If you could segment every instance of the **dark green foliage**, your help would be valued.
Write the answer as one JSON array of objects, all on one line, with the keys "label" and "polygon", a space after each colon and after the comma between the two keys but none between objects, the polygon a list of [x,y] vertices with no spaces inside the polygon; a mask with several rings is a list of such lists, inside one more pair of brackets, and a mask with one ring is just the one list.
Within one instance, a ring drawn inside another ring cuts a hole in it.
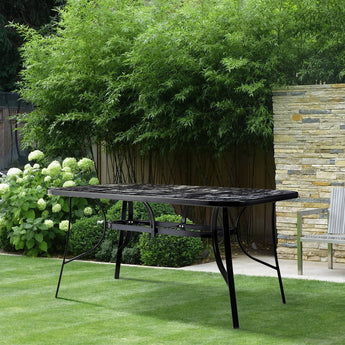
[{"label": "dark green foliage", "polygon": [[14,251],[14,247],[10,242],[9,233],[10,233],[7,227],[1,227],[0,225],[0,248],[5,251],[10,252],[10,251]]},{"label": "dark green foliage", "polygon": [[[21,67],[21,61],[18,49],[22,43],[22,39],[14,29],[6,26],[9,22],[19,23],[37,29],[41,28],[43,32],[51,31],[48,24],[56,14],[53,9],[64,4],[65,0],[1,0],[0,3],[0,91],[13,91],[15,87],[15,84],[18,79],[18,73]],[[42,29],[44,25],[46,29]]]},{"label": "dark green foliage", "polygon": [[112,254],[114,246],[114,242],[113,241],[109,239],[105,239],[102,243],[100,247],[96,250],[95,254],[95,258],[98,260],[108,262],[112,261],[111,260]]},{"label": "dark green foliage", "polygon": [[[95,258],[102,261],[108,261],[115,262],[117,253],[119,231],[115,230],[107,230],[105,241],[101,244],[100,248],[96,250]],[[123,250],[122,257],[122,262],[130,264],[141,264],[141,257],[138,245],[139,241],[140,233],[133,232],[131,235],[131,239],[127,247]],[[170,205],[164,204],[151,203],[150,205],[155,216],[158,217],[164,214],[171,215],[175,215],[174,209]],[[134,202],[133,207],[133,218],[137,220],[149,220],[148,213],[143,203],[139,202]],[[110,221],[120,220],[121,218],[122,203],[120,200],[107,211],[107,220]]]},{"label": "dark green foliage", "polygon": [[[122,257],[123,263],[134,264],[140,264],[141,262],[141,255],[138,243],[136,246],[130,248],[126,248],[123,250]],[[115,262],[115,255],[111,260]]]},{"label": "dark green foliage", "polygon": [[[170,267],[179,267],[193,264],[198,258],[203,246],[200,238],[164,235],[158,235],[153,238],[147,233],[143,233],[140,237],[139,246],[141,255],[141,259],[144,265]],[[177,223],[181,221],[181,217],[170,215],[157,217],[157,221],[168,222],[173,222]]]},{"label": "dark green foliage", "polygon": [[[73,255],[77,255],[92,249],[97,243],[100,239],[104,228],[103,224],[98,224],[97,222],[101,218],[98,216],[93,216],[89,218],[83,218],[79,219],[72,225],[71,232],[69,240],[69,250]],[[89,257],[94,257],[94,253],[90,253]]]}]

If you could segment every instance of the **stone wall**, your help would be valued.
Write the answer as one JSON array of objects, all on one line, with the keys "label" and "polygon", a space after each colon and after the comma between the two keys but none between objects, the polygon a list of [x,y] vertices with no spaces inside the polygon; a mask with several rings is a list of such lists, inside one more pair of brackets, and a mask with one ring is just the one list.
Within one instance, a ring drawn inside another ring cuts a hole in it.
[{"label": "stone wall", "polygon": [[[274,152],[276,168],[276,188],[299,191],[299,198],[294,201],[277,203],[277,225],[279,244],[278,252],[280,257],[293,259],[297,257],[296,241],[297,223],[297,211],[309,208],[318,208],[329,207],[330,192],[333,186],[345,186],[345,84],[295,86],[273,90],[274,120]],[[304,260],[326,261],[327,251],[327,244],[304,243]],[[309,231],[315,233],[322,233],[327,232],[327,218],[317,218],[310,216],[303,223],[303,231]],[[335,262],[345,262],[345,245],[335,245]]]}]

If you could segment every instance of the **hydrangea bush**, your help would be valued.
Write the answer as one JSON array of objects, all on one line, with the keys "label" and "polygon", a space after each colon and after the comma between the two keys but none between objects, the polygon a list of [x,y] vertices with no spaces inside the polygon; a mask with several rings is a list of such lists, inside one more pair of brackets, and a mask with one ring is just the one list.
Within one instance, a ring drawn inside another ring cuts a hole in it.
[{"label": "hydrangea bush", "polygon": [[[7,249],[11,246],[16,250],[20,250],[29,255],[34,256],[52,253],[63,245],[66,232],[68,227],[69,203],[67,199],[57,196],[47,195],[47,188],[56,187],[93,184],[98,184],[99,180],[95,176],[94,163],[91,159],[83,158],[78,161],[70,156],[61,162],[55,160],[46,165],[44,153],[38,150],[29,153],[28,159],[30,163],[25,165],[24,169],[14,168],[9,169],[6,177],[0,179],[0,247]],[[72,206],[72,215],[74,219],[92,215],[95,211],[88,205],[86,199],[73,199]]]}]

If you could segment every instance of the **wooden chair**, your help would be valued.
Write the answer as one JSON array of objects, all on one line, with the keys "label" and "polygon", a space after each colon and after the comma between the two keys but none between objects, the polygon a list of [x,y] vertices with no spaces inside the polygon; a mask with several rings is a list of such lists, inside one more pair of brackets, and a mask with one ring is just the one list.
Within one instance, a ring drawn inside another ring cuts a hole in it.
[{"label": "wooden chair", "polygon": [[[311,209],[297,212],[297,245],[298,267],[298,274],[303,274],[303,242],[309,242],[328,243],[328,268],[333,269],[333,244],[345,244],[345,188],[333,188],[331,191],[330,208]],[[328,230],[327,234],[302,234],[302,226],[303,216],[312,215],[316,214],[325,214],[328,218]]]}]

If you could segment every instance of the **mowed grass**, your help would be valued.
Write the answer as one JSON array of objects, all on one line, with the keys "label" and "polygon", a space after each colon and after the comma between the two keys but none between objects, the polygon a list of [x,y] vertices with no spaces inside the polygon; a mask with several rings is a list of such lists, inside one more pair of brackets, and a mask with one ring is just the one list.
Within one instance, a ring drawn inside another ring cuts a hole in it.
[{"label": "mowed grass", "polygon": [[72,262],[65,267],[58,300],[54,297],[61,261],[54,259],[34,258],[0,255],[0,344],[12,345],[51,344],[77,345],[141,344],[251,344],[344,344],[345,334],[345,284],[283,279],[288,304],[282,305],[277,278],[236,276],[235,281],[237,292],[240,329],[233,330],[227,287],[220,274],[175,270],[122,266],[120,280],[113,280],[114,265],[83,262]]}]

